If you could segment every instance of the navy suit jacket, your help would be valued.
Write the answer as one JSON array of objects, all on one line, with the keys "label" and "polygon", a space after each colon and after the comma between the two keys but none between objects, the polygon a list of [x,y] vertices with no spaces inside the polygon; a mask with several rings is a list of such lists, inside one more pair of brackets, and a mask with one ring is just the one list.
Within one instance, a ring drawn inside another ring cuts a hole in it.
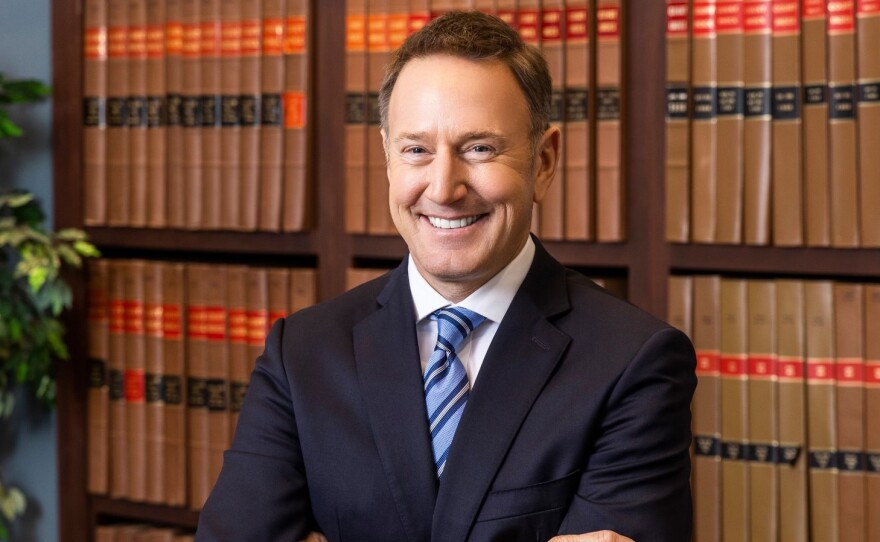
[{"label": "navy suit jacket", "polygon": [[612,529],[639,542],[690,540],[691,504],[689,481],[690,403],[695,385],[693,349],[688,339],[680,332],[602,290],[585,277],[562,267],[537,243],[535,259],[490,346],[455,436],[441,483],[435,477],[423,394],[413,306],[405,262],[392,272],[328,302],[311,307],[275,323],[251,379],[232,447],[226,453],[220,477],[201,514],[197,541],[298,541],[315,529],[334,541],[545,541],[557,534]]}]

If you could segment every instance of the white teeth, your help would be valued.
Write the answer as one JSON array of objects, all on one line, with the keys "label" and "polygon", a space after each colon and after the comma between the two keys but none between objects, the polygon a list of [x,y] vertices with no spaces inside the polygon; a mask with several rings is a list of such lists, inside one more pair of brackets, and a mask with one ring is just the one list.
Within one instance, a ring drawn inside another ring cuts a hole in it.
[{"label": "white teeth", "polygon": [[474,216],[451,220],[435,217],[428,217],[428,219],[434,227],[444,229],[456,229],[465,227],[471,225],[479,219],[479,215]]}]

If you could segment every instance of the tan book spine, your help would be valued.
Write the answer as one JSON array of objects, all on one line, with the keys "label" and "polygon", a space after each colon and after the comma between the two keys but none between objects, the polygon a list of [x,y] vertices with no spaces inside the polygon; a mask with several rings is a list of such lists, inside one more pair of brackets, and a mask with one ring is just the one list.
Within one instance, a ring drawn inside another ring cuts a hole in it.
[{"label": "tan book spine", "polygon": [[722,485],[722,539],[726,542],[737,540],[749,541],[750,521],[750,491],[748,463],[749,437],[749,397],[747,368],[748,336],[747,322],[748,312],[747,284],[745,280],[724,278],[721,282],[721,358],[720,362],[721,384]]},{"label": "tan book spine", "polygon": [[116,528],[111,526],[102,525],[95,528],[95,542],[115,542]]},{"label": "tan book spine", "polygon": [[146,89],[147,93],[146,109],[147,139],[147,182],[145,207],[146,215],[146,225],[155,228],[164,228],[168,225],[167,216],[167,109],[166,98],[167,94],[166,41],[166,0],[147,0],[147,25],[146,29],[147,73]]},{"label": "tan book spine", "polygon": [[[542,22],[540,14],[540,0],[518,0],[517,6],[516,23],[516,28],[524,42],[539,49],[541,48],[542,32]],[[531,228],[531,232],[537,235],[541,235],[541,208],[536,202],[533,206]]]},{"label": "tan book spine", "polygon": [[285,79],[284,106],[285,151],[284,160],[284,202],[282,212],[282,230],[287,231],[302,231],[311,226],[313,208],[309,171],[310,142],[309,133],[309,90],[310,86],[309,69],[311,22],[309,3],[305,0],[288,0],[286,7],[286,32],[284,44]]},{"label": "tan book spine", "polygon": [[[452,10],[456,9],[456,0],[430,0],[431,20],[435,19],[445,13]],[[372,0],[368,0],[368,3],[374,1]]]},{"label": "tan book spine", "polygon": [[242,107],[241,99],[242,93],[242,2],[238,0],[221,0],[220,5],[220,114],[220,196],[219,227],[226,230],[241,229],[241,201],[243,194],[241,163]]},{"label": "tan book spine", "polygon": [[856,48],[855,25],[856,19],[855,0],[829,0],[827,25],[828,45],[828,90],[829,96],[828,125],[828,168],[830,179],[831,229],[831,245],[837,247],[859,247],[858,144],[856,118]]},{"label": "tan book spine", "polygon": [[691,240],[696,243],[711,243],[715,242],[717,224],[715,208],[717,185],[718,127],[717,110],[717,53],[716,0],[694,0],[692,7],[692,29],[691,69],[693,114],[691,129]]},{"label": "tan book spine", "polygon": [[865,375],[865,386],[866,464],[867,540],[880,540],[880,477],[880,423],[876,423],[880,418],[880,284],[867,284],[865,288],[865,356],[866,360]]},{"label": "tan book spine", "polygon": [[211,489],[210,470],[210,453],[209,449],[210,435],[208,400],[209,361],[207,347],[207,279],[217,271],[209,265],[188,265],[185,271],[186,323],[187,433],[188,504],[191,509],[201,509]]},{"label": "tan book spine", "polygon": [[191,535],[179,534],[180,535],[175,535],[174,540],[174,542],[193,542],[195,536]]},{"label": "tan book spine", "polygon": [[201,79],[201,94],[200,98],[201,116],[202,172],[203,176],[202,207],[202,219],[199,229],[217,229],[221,227],[222,171],[222,146],[221,142],[222,120],[221,13],[221,0],[200,0],[199,17],[201,32],[200,57]]},{"label": "tan book spine", "polygon": [[389,27],[390,13],[405,10],[406,3],[399,0],[368,0],[368,13],[367,36],[368,43],[367,64],[368,99],[368,123],[366,143],[367,165],[367,233],[379,235],[394,234],[396,230],[391,220],[388,205],[389,196],[383,143],[379,129],[380,120],[378,100],[378,93],[384,73],[384,68],[390,58],[391,49]]},{"label": "tan book spine", "polygon": [[769,280],[752,280],[747,282],[748,306],[748,393],[749,449],[748,468],[749,474],[750,540],[777,540],[779,533],[779,488],[777,458],[779,434],[777,368],[777,329],[776,284]]},{"label": "tan book spine", "polygon": [[146,209],[148,178],[147,117],[147,21],[146,0],[130,0],[129,5],[129,33],[128,48],[129,70],[129,93],[127,106],[129,135],[129,216],[127,225],[137,227],[146,226]]},{"label": "tan book spine", "polygon": [[249,377],[255,365],[255,361],[262,353],[265,346],[265,341],[270,325],[269,316],[268,283],[267,270],[262,268],[249,268],[246,276],[247,304],[247,332],[248,354],[246,358],[248,362],[247,377],[245,383],[249,382]]},{"label": "tan book spine", "polygon": [[273,326],[275,321],[281,318],[285,318],[290,312],[290,308],[289,304],[290,300],[290,280],[289,269],[271,268],[267,270],[268,299],[269,321],[269,327]]},{"label": "tan book spine", "polygon": [[859,210],[861,246],[875,248],[880,247],[880,214],[875,211],[880,208],[880,153],[875,152],[880,146],[880,57],[876,53],[880,48],[880,0],[858,0],[857,47],[858,99],[857,122],[858,126],[859,200],[861,205]]},{"label": "tan book spine", "polygon": [[666,134],[665,179],[666,196],[665,205],[665,236],[667,241],[679,243],[687,243],[690,235],[690,144],[689,136],[690,104],[690,41],[689,37],[690,19],[690,6],[688,0],[666,0]]},{"label": "tan book spine", "polygon": [[346,231],[350,233],[366,233],[366,147],[368,111],[367,96],[367,31],[366,0],[351,0],[346,2],[345,56],[345,90],[346,94],[345,111],[345,223]]},{"label": "tan book spine", "polygon": [[316,270],[308,268],[294,268],[289,270],[290,278],[290,312],[292,313],[308,307],[315,304],[317,300]]},{"label": "tan book spine", "polygon": [[744,122],[743,77],[743,0],[718,0],[716,10],[717,48],[717,134],[716,177],[717,185],[715,205],[716,209],[716,227],[715,242],[722,244],[738,244],[742,242],[743,190],[743,128]]},{"label": "tan book spine", "polygon": [[596,128],[596,176],[596,239],[601,242],[622,242],[626,239],[625,184],[621,172],[622,155],[621,146],[621,68],[622,60],[620,43],[623,30],[621,23],[621,0],[598,0],[596,29],[597,39],[596,70],[597,74],[596,109],[597,113]]},{"label": "tan book spine", "polygon": [[181,117],[183,141],[184,226],[189,229],[201,228],[203,212],[202,194],[204,181],[203,177],[202,112],[201,97],[203,84],[201,59],[202,43],[202,28],[200,22],[200,0],[181,0],[181,17],[183,33],[182,42],[182,71],[181,86],[182,90]]},{"label": "tan book spine", "polygon": [[[555,179],[553,183],[562,185],[563,199],[564,238],[570,240],[589,240],[591,236],[592,197],[590,167],[589,90],[590,84],[590,38],[589,1],[568,1],[565,5],[565,37],[564,44],[565,66],[564,115],[562,176]],[[499,2],[498,13],[512,20],[516,10],[502,9],[504,2]]]},{"label": "tan book spine", "polygon": [[668,308],[667,317],[670,324],[682,331],[689,337],[693,338],[693,316],[694,308],[693,277],[687,276],[670,276],[668,279]]},{"label": "tan book spine", "polygon": [[126,352],[125,323],[125,299],[122,260],[108,261],[109,293],[109,319],[108,330],[109,334],[108,357],[110,414],[110,496],[116,498],[124,498],[128,493],[128,439],[124,381]]},{"label": "tan book spine", "polygon": [[802,282],[795,280],[778,280],[776,284],[777,300],[777,357],[779,440],[778,466],[779,484],[779,540],[807,540],[809,523],[808,514],[808,493],[807,474],[808,464],[805,399],[805,330],[804,291]]},{"label": "tan book spine", "polygon": [[284,135],[282,123],[284,115],[282,97],[285,79],[284,70],[283,50],[285,26],[284,22],[285,0],[264,0],[263,9],[263,36],[261,86],[261,124],[260,145],[261,157],[260,180],[259,229],[266,231],[280,231],[282,202]]},{"label": "tan book spine", "polygon": [[89,367],[88,416],[88,492],[95,494],[107,494],[109,489],[109,451],[110,405],[108,371],[109,347],[109,306],[110,288],[108,272],[109,262],[104,260],[90,262],[88,266],[88,337]]},{"label": "tan book spine", "polygon": [[836,352],[835,368],[837,427],[839,486],[838,512],[839,516],[839,540],[867,540],[865,453],[865,355],[864,288],[862,284],[838,283],[834,285],[834,325]]},{"label": "tan book spine", "polygon": [[107,0],[89,0],[84,4],[83,19],[84,30],[83,37],[83,154],[85,193],[84,220],[86,225],[104,225],[107,219],[107,75],[108,52],[107,45]]},{"label": "tan book spine", "polygon": [[801,0],[802,31],[801,68],[803,87],[803,151],[805,223],[805,241],[808,246],[829,246],[831,238],[828,165],[828,106],[827,75],[826,0]]},{"label": "tan book spine", "polygon": [[205,277],[206,309],[207,401],[209,430],[208,428],[209,448],[208,488],[212,488],[220,472],[223,461],[223,452],[229,447],[230,438],[229,381],[230,359],[228,291],[228,267],[223,265],[212,265],[210,275]]},{"label": "tan book spine", "polygon": [[496,4],[495,0],[474,0],[473,4],[473,8],[483,13],[492,15],[496,15]]},{"label": "tan book spine", "polygon": [[126,226],[130,215],[129,180],[129,166],[130,160],[128,99],[129,93],[129,49],[128,2],[124,0],[108,0],[107,6],[108,30],[107,97],[107,155],[106,160],[107,172],[108,226]]},{"label": "tan book spine", "polygon": [[770,0],[746,0],[744,4],[743,57],[744,106],[745,110],[743,145],[744,165],[743,220],[743,242],[750,245],[769,245],[770,237],[771,154],[772,129],[771,87],[772,83],[772,13]]},{"label": "tan book spine", "polygon": [[829,281],[809,281],[804,283],[805,305],[806,337],[809,470],[809,509],[811,539],[837,542],[839,527],[838,498],[837,439],[835,374],[834,311],[833,284]]},{"label": "tan book spine", "polygon": [[162,392],[164,372],[163,306],[163,289],[162,262],[148,261],[143,266],[144,310],[145,373],[146,401],[146,482],[145,501],[152,503],[165,503],[166,465],[165,461],[166,453],[165,406]]},{"label": "tan book spine", "polygon": [[144,321],[144,260],[129,260],[123,264],[125,339],[125,369],[124,380],[127,436],[128,489],[127,498],[134,501],[144,501],[146,497],[147,473],[146,381]]},{"label": "tan book spine", "polygon": [[[408,29],[407,34],[410,35],[424,27],[430,20],[430,8],[431,0],[409,0],[408,7]],[[362,39],[365,39],[365,33],[364,35]]]},{"label": "tan book spine", "polygon": [[[518,0],[497,0],[497,16],[504,21],[510,26],[515,29],[519,30],[518,15]],[[433,12],[436,0],[431,0],[431,11]]]},{"label": "tan book spine", "polygon": [[229,433],[230,439],[227,446],[231,444],[244,398],[250,373],[251,362],[248,350],[248,322],[247,315],[248,277],[249,269],[244,266],[229,266],[227,274],[228,286],[227,298],[228,314],[229,370]]},{"label": "tan book spine", "polygon": [[717,276],[695,276],[693,280],[694,313],[692,338],[697,356],[696,370],[698,382],[693,401],[694,462],[692,477],[694,516],[694,540],[701,542],[721,542],[721,409],[720,366],[721,312],[720,301],[721,278]]},{"label": "tan book spine", "polygon": [[186,201],[186,183],[184,175],[184,133],[182,121],[183,93],[183,62],[182,58],[183,42],[183,28],[181,16],[181,0],[166,0],[165,46],[166,62],[166,146],[167,181],[166,185],[167,227],[179,229],[185,227]]},{"label": "tan book spine", "polygon": [[[548,63],[552,84],[552,97],[550,117],[550,124],[558,128],[561,133],[565,134],[565,83],[566,79],[565,44],[565,17],[564,2],[560,0],[543,0],[541,8],[541,30],[542,34],[541,47],[544,56]],[[540,215],[542,238],[550,240],[560,240],[564,239],[565,163],[566,157],[565,146],[561,145],[558,166],[554,177],[540,205],[541,209]]]},{"label": "tan book spine", "polygon": [[790,246],[802,245],[804,241],[804,222],[802,152],[801,57],[799,0],[774,0],[772,7],[773,36],[772,41],[772,74],[773,86],[772,103],[772,140],[771,145],[772,177],[771,216],[773,245]]},{"label": "tan book spine", "polygon": [[242,0],[241,5],[242,22],[240,100],[240,121],[241,127],[240,144],[240,173],[241,195],[239,206],[240,220],[239,227],[244,230],[252,231],[257,229],[258,223],[260,172],[260,108],[262,68],[261,52],[262,48],[262,0]]},{"label": "tan book spine", "polygon": [[186,424],[187,412],[184,398],[186,394],[185,377],[186,373],[184,339],[186,332],[184,319],[185,301],[185,280],[183,263],[167,263],[162,266],[162,305],[163,371],[161,391],[165,417],[164,425],[165,433],[164,450],[165,502],[172,506],[184,506],[187,502],[187,437]]}]

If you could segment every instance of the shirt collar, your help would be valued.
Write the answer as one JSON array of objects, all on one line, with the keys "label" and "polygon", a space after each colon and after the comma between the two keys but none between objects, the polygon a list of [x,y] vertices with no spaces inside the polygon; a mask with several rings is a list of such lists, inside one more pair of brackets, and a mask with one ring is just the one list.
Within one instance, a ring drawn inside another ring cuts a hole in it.
[{"label": "shirt collar", "polygon": [[530,268],[535,254],[535,244],[529,235],[524,246],[516,257],[490,280],[457,305],[446,299],[427,282],[418,270],[411,255],[408,260],[408,279],[415,306],[417,323],[438,309],[452,305],[461,306],[484,316],[495,323],[500,323]]}]

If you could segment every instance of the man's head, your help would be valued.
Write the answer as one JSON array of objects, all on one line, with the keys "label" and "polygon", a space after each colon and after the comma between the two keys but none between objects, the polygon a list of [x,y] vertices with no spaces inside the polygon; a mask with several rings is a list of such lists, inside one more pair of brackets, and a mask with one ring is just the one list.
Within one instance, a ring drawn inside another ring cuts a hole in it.
[{"label": "man's head", "polygon": [[[544,60],[499,19],[475,13],[454,13],[441,17],[410,37],[400,50],[383,85],[383,132],[388,160],[389,198],[392,218],[408,246],[418,270],[435,289],[451,301],[460,301],[494,276],[516,256],[528,238],[533,203],[541,201],[552,179],[558,157],[559,129],[546,127],[550,98],[550,80]],[[474,42],[501,43],[490,54],[476,53]],[[509,62],[516,56],[519,65],[532,75],[522,79]],[[524,80],[534,82],[540,90],[531,94]]]}]

